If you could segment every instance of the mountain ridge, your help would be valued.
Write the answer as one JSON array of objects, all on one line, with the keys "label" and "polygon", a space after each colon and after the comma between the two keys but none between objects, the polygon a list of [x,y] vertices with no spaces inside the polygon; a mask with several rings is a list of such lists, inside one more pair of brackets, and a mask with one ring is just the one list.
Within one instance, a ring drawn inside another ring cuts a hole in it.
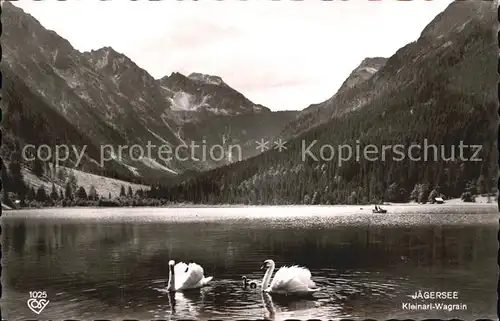
[{"label": "mountain ridge", "polygon": [[[212,116],[225,116],[230,117],[223,122],[234,129],[233,133],[238,141],[239,130],[231,122],[233,116],[263,112],[262,117],[278,118],[267,108],[253,103],[240,93],[224,84],[206,84],[198,80],[187,79],[190,86],[203,88],[203,96],[213,96],[199,112],[187,112],[173,108],[175,91],[162,85],[161,80],[154,79],[150,74],[125,55],[108,46],[95,50],[80,52],[73,47],[70,42],[45,27],[36,19],[11,3],[4,3],[2,5],[5,28],[2,41],[4,57],[4,62],[17,81],[25,83],[28,89],[36,94],[37,99],[43,99],[48,106],[68,120],[79,132],[84,133],[94,143],[117,146],[138,144],[144,147],[148,141],[157,146],[166,144],[174,148],[183,145],[186,140],[191,140],[191,136],[198,138],[200,132],[191,130],[193,124],[211,120]],[[157,157],[135,161],[131,152],[118,161],[122,163],[120,167],[128,168],[129,173],[139,179],[143,176],[152,178],[165,177],[187,170],[199,171],[219,166],[226,162],[191,160],[184,161],[173,159],[165,162]],[[224,137],[226,129],[211,126],[212,136]],[[193,100],[204,100],[196,90],[192,94]],[[177,92],[183,92],[183,87],[175,83]],[[191,78],[199,78],[201,74],[194,73]],[[258,120],[247,126],[258,126]],[[192,158],[200,159],[197,151]],[[216,76],[209,76],[209,80],[217,80]],[[181,157],[185,157],[187,152],[181,152]],[[277,128],[271,128],[271,132],[276,132]],[[231,97],[224,97],[228,91]],[[31,105],[26,108],[34,108],[32,100]],[[91,161],[100,163],[96,158]],[[224,108],[228,108],[230,112],[225,112]],[[235,119],[235,124],[242,123]]]},{"label": "mountain ridge", "polygon": [[387,58],[379,57],[374,57],[372,58],[365,58],[350,74],[332,97],[320,103],[311,105],[302,110],[293,121],[286,125],[281,135],[284,138],[294,137],[300,135],[308,130],[320,125],[339,114],[333,110],[335,102],[335,99],[344,93],[363,85],[364,83],[368,81],[384,66],[387,61]]},{"label": "mountain ridge", "polygon": [[221,77],[217,76],[200,73],[194,72],[193,72],[187,76],[190,79],[201,82],[203,83],[229,87],[223,80]]}]

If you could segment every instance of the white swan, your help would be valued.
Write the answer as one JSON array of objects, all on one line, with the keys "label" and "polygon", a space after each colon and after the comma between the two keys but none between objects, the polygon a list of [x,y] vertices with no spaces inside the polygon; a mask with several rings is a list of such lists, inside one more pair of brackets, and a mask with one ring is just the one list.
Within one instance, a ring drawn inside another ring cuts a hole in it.
[{"label": "white swan", "polygon": [[204,277],[204,272],[203,268],[199,265],[195,263],[191,263],[187,264],[183,262],[180,262],[176,264],[173,260],[169,260],[169,279],[168,283],[167,290],[171,292],[200,288],[207,285],[213,278],[212,276]]},{"label": "white swan", "polygon": [[311,272],[307,268],[296,266],[296,265],[288,267],[284,266],[277,271],[271,283],[272,274],[275,268],[275,264],[273,260],[270,259],[265,261],[262,267],[267,269],[262,282],[262,291],[270,293],[283,294],[297,294],[295,295],[311,294],[319,290],[311,279]]}]

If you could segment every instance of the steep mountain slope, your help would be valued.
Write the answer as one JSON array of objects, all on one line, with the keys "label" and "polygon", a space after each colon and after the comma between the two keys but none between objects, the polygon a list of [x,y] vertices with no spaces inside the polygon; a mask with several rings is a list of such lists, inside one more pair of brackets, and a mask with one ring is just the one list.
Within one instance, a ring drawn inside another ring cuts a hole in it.
[{"label": "steep mountain slope", "polygon": [[[8,66],[3,66],[2,71],[4,81],[2,91],[2,111],[5,115],[2,124],[2,155],[9,156],[12,151],[18,151],[26,144],[31,144],[38,146],[45,144],[52,146],[67,143],[77,146],[87,146],[86,154],[80,167],[93,172],[112,177],[119,177],[130,180],[135,180],[127,169],[118,162],[112,161],[108,163],[106,169],[99,166],[97,162],[100,153],[99,148],[88,136],[81,132],[64,117],[48,105],[44,99],[29,89],[20,78],[16,76]],[[73,166],[76,162],[76,157],[74,153],[70,153],[67,161],[62,161],[60,165]]]},{"label": "steep mountain slope", "polygon": [[[246,113],[228,116],[224,115],[212,115],[201,120],[189,121],[184,123],[183,130],[190,133],[190,138],[198,142],[205,141],[207,146],[225,145],[226,157],[222,160],[217,162],[218,165],[225,164],[255,156],[260,152],[257,148],[256,142],[262,139],[271,141],[279,135],[284,126],[290,122],[296,115],[298,111],[280,111],[276,112],[256,113]],[[228,153],[232,151],[231,158]]]},{"label": "steep mountain slope", "polygon": [[[331,98],[324,102],[305,109],[296,119],[286,126],[282,134],[284,137],[296,136],[331,119],[368,105],[380,95],[392,90],[397,86],[415,81],[418,77],[410,74],[406,66],[419,65],[419,68],[425,68],[421,58],[431,54],[443,45],[443,49],[449,46],[449,50],[455,47],[453,43],[449,43],[448,37],[450,33],[460,33],[477,25],[484,26],[491,25],[491,9],[497,2],[489,2],[485,5],[476,5],[460,4],[460,1],[456,1],[444,12],[440,14],[424,29],[418,42],[418,47],[413,43],[401,49],[387,61],[376,59],[369,62],[369,67],[381,70],[364,81],[356,84],[350,88],[346,88],[349,78],[345,82],[340,90]],[[415,61],[405,61],[410,54]],[[357,69],[362,68],[367,61],[366,59]],[[454,53],[456,57],[460,53]],[[398,67],[402,70],[394,69]],[[428,49],[429,53],[424,51]]]},{"label": "steep mountain slope", "polygon": [[344,93],[350,90],[356,91],[356,88],[361,86],[371,78],[378,71],[384,66],[387,61],[387,58],[378,57],[374,58],[367,58],[361,62],[361,64],[351,72],[351,73],[334,96],[322,103],[311,105],[299,113],[296,118],[286,125],[281,136],[288,137],[292,137],[304,132],[314,127],[326,122],[333,117],[341,115],[344,110],[336,110],[335,107],[338,102],[336,100]]},{"label": "steep mountain slope", "polygon": [[[124,55],[108,47],[82,53],[72,47],[70,43],[52,31],[46,29],[34,18],[8,2],[2,2],[4,30],[2,40],[5,67],[8,74],[16,83],[7,99],[15,99],[19,87],[29,93],[29,99],[17,98],[20,104],[5,114],[7,126],[16,126],[15,110],[29,113],[39,105],[45,106],[63,126],[43,126],[47,133],[42,133],[39,137],[52,137],[61,144],[87,144],[99,149],[103,145],[112,145],[115,152],[104,155],[113,158],[102,168],[92,167],[92,171],[105,172],[117,166],[126,170],[125,176],[159,179],[172,176],[187,170],[202,170],[223,164],[225,161],[202,160],[198,150],[193,155],[185,148],[179,149],[179,159],[174,158],[164,161],[158,157],[158,148],[152,150],[151,155],[141,156],[137,149],[132,152],[130,147],[137,144],[146,152],[148,143],[155,146],[168,145],[172,150],[192,140],[197,140],[202,136],[223,137],[230,126],[237,142],[250,139],[247,135],[238,133],[251,131],[251,126],[259,126],[258,115],[264,120],[280,118],[264,107],[253,103],[223,82],[219,77],[193,73],[188,78],[177,73],[158,81]],[[35,137],[39,134],[31,131],[31,117],[23,134],[13,130],[13,139],[18,138],[20,143],[30,141],[27,137]],[[255,121],[238,125],[240,115],[256,116]],[[271,127],[270,131],[273,135],[280,130],[285,120]],[[197,110],[184,110],[192,101],[203,107]],[[99,163],[100,154],[100,149],[90,157],[92,163]],[[124,147],[122,154],[118,154],[119,145]],[[67,133],[79,133],[83,138]],[[210,119],[217,119],[213,126]]]},{"label": "steep mountain slope", "polygon": [[[491,2],[456,1],[430,23],[418,40],[398,50],[373,77],[339,94],[331,108],[337,114],[326,123],[309,131],[289,142],[285,152],[271,151],[245,161],[189,178],[181,185],[166,186],[155,191],[156,195],[168,195],[175,199],[214,203],[247,202],[256,204],[273,203],[304,203],[308,204],[329,203],[361,203],[385,201],[426,200],[432,190],[453,197],[458,197],[465,191],[479,193],[491,191],[495,186],[498,173],[498,157],[496,147],[498,121],[496,87],[498,77],[496,70],[498,49],[494,32],[496,25],[496,5]],[[342,145],[351,146],[352,156],[347,158],[347,147],[337,149]],[[476,155],[477,147],[459,147],[465,145],[481,145],[480,152]],[[410,149],[411,144],[418,144],[421,151]],[[437,148],[426,149],[426,143]]]},{"label": "steep mountain slope", "polygon": [[[73,48],[69,42],[41,26],[38,21],[10,3],[3,3],[3,21],[5,26],[2,41],[5,63],[13,73],[19,77],[31,91],[41,97],[53,110],[62,115],[79,131],[85,133],[94,144],[109,144],[115,147],[136,144],[145,145],[148,140],[157,145],[161,142],[152,132],[175,145],[180,143],[168,126],[174,122],[165,121],[161,114],[169,107],[159,93],[160,89],[153,78],[130,61],[125,59],[108,48],[94,53],[94,56],[102,57],[101,64],[96,64],[91,54],[83,54]],[[132,166],[145,174],[148,169],[153,171],[162,167],[150,165],[155,160],[146,160],[132,161],[127,151],[119,161],[127,166]],[[166,165],[176,170],[184,168],[184,164],[175,161]],[[170,170],[166,168],[155,175],[168,174]],[[103,62],[106,58],[115,74],[106,69],[109,65]],[[132,84],[137,78],[141,80]],[[32,105],[27,108],[36,108]]]}]

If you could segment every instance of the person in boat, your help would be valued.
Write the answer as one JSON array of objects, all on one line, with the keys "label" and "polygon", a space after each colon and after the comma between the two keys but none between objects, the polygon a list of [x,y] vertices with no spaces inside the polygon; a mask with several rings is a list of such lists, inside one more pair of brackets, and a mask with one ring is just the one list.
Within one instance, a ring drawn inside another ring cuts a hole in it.
[{"label": "person in boat", "polygon": [[375,211],[379,211],[380,210],[376,204],[375,207]]}]

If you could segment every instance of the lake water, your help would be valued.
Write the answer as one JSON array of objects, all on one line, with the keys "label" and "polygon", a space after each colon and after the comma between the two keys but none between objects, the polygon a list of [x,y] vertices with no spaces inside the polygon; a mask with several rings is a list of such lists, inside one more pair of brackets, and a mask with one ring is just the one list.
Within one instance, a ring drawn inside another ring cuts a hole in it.
[{"label": "lake water", "polygon": [[[2,217],[3,231],[2,316],[10,321],[27,319],[48,320],[76,319],[81,320],[107,319],[112,320],[135,319],[141,320],[212,319],[234,320],[248,318],[295,319],[388,318],[426,318],[459,319],[497,318],[497,263],[499,215],[495,205],[443,206],[386,206],[391,214],[373,215],[370,208],[362,209],[358,206],[334,207],[290,207],[202,208],[52,209],[8,212]],[[311,299],[263,295],[259,289],[243,289],[241,276],[260,280],[263,276],[260,266],[268,258],[274,259],[276,266],[298,264],[310,268],[313,279],[322,290]],[[202,289],[170,296],[165,292],[170,258],[179,261],[193,261],[204,267],[205,275],[215,276],[211,285]],[[49,303],[39,316],[30,311],[27,305],[30,291],[46,291]],[[458,300],[414,300],[409,296],[418,291],[458,292]],[[456,311],[404,309],[403,303],[455,304]]]}]

